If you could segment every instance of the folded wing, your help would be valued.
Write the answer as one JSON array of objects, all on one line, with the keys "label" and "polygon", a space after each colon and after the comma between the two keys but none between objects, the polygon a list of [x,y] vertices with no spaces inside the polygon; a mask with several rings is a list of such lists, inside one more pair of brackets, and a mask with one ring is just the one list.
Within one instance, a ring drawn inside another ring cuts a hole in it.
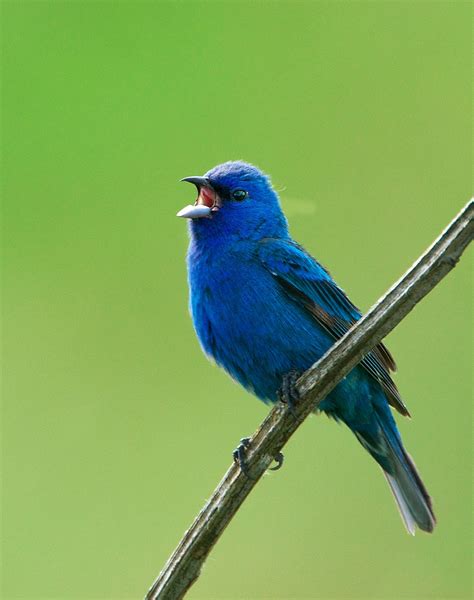
[{"label": "folded wing", "polygon": [[[342,337],[361,316],[360,312],[337,285],[326,270],[298,244],[290,240],[267,238],[260,243],[258,250],[259,257],[263,264],[272,274],[288,295],[303,306],[328,332],[336,340]],[[361,360],[361,364],[369,374],[381,384],[391,405],[403,415],[409,415],[408,409],[403,402],[395,385],[390,376],[390,371],[396,371],[396,365],[388,349],[381,342]]]}]

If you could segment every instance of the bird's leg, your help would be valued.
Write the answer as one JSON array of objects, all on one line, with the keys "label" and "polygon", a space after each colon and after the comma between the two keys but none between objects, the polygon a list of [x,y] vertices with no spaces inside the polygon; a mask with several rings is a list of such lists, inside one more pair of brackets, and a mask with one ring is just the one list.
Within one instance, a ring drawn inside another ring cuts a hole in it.
[{"label": "bird's leg", "polygon": [[[250,444],[250,437],[245,437],[240,440],[239,444],[233,452],[233,456],[234,462],[238,463],[241,470],[249,479],[254,479],[249,473],[245,458],[245,453]],[[275,471],[280,469],[282,467],[284,460],[284,456],[282,452],[278,452],[274,459],[277,464],[275,467],[271,467],[269,470]]]},{"label": "bird's leg", "polygon": [[296,418],[297,418],[295,407],[300,398],[300,396],[296,388],[296,382],[302,373],[295,370],[287,372],[283,377],[281,387],[278,392],[278,395],[281,402],[287,404],[289,412]]},{"label": "bird's leg", "polygon": [[245,458],[245,453],[250,444],[250,437],[241,438],[240,442],[236,449],[233,452],[233,458],[234,462],[238,463],[241,470],[249,479],[254,479],[250,475],[248,469]]}]

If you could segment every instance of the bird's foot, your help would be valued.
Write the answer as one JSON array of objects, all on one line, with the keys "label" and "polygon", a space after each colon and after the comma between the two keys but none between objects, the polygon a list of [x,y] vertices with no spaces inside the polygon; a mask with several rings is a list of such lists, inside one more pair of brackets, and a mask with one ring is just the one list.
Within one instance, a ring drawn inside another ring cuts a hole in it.
[{"label": "bird's foot", "polygon": [[[233,452],[233,458],[234,462],[238,463],[242,473],[250,479],[255,479],[250,475],[246,461],[246,451],[250,444],[250,437],[245,437],[240,440],[239,444]],[[274,471],[278,470],[282,467],[284,460],[284,456],[282,452],[278,452],[274,459],[277,465],[268,469]]]},{"label": "bird's foot", "polygon": [[281,387],[278,392],[278,395],[281,402],[287,405],[289,411],[295,419],[297,416],[295,408],[300,399],[300,395],[296,387],[296,383],[301,374],[301,373],[295,370],[292,370],[283,376]]},{"label": "bird's foot", "polygon": [[250,479],[254,479],[250,475],[246,461],[246,451],[250,444],[250,437],[241,438],[240,442],[236,449],[233,452],[233,459],[239,466],[243,474],[247,476]]},{"label": "bird's foot", "polygon": [[274,459],[277,464],[273,467],[270,467],[269,470],[274,471],[278,470],[283,466],[284,460],[284,456],[282,452],[278,452]]}]

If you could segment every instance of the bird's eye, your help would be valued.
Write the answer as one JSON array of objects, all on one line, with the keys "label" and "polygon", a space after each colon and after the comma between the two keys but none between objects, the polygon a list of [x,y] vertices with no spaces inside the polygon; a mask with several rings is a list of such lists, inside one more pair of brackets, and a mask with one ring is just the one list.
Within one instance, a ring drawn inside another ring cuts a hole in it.
[{"label": "bird's eye", "polygon": [[248,192],[244,190],[239,189],[234,191],[233,190],[232,195],[233,199],[237,201],[242,201],[248,196]]}]

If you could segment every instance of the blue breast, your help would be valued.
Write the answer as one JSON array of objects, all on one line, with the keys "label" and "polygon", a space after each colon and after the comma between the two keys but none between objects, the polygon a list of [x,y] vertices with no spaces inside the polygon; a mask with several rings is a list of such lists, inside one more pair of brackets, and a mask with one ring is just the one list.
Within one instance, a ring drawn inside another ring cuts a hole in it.
[{"label": "blue breast", "polygon": [[[190,308],[198,338],[206,354],[222,367],[237,381],[266,402],[276,402],[283,375],[292,370],[304,371],[327,351],[334,341],[306,310],[289,298],[272,275],[255,257],[255,241],[241,241],[232,246],[204,250],[191,243],[188,255],[189,282],[191,291]],[[356,369],[338,386],[321,407],[331,413],[353,412],[356,407],[358,396],[362,394],[367,404],[367,389],[368,379],[360,369]]]}]

